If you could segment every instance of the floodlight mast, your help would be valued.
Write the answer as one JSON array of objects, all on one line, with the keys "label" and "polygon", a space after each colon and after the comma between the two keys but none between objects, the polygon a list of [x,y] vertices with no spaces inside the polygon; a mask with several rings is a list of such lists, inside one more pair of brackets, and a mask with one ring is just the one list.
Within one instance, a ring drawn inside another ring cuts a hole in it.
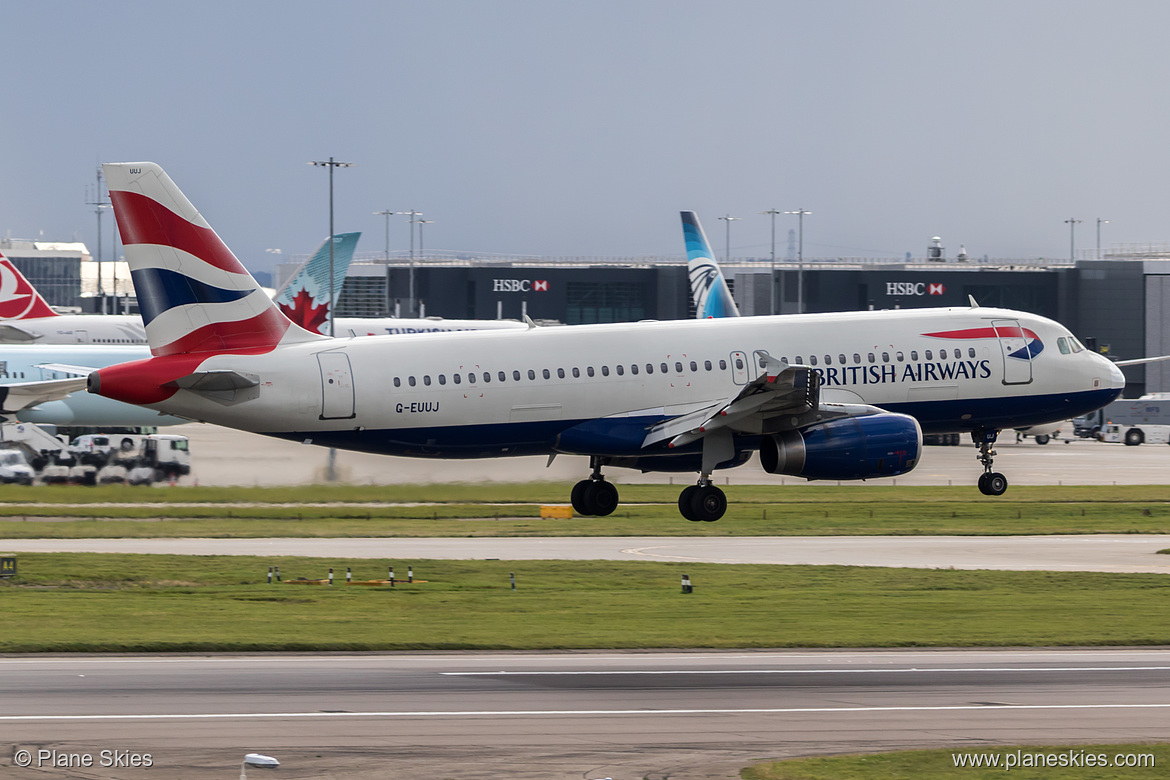
[{"label": "floodlight mast", "polygon": [[810,214],[813,212],[801,208],[797,210],[784,212],[785,214],[798,215],[798,260],[799,264],[798,269],[798,298],[797,313],[804,313],[803,294],[803,274],[804,270],[803,257],[803,218],[806,214]]},{"label": "floodlight mast", "polygon": [[334,276],[334,203],[333,172],[336,167],[353,167],[354,163],[337,161],[331,156],[328,161],[309,161],[308,164],[318,167],[327,167],[329,172],[329,292],[329,315],[330,337],[335,337],[334,322],[334,312],[336,300]]}]

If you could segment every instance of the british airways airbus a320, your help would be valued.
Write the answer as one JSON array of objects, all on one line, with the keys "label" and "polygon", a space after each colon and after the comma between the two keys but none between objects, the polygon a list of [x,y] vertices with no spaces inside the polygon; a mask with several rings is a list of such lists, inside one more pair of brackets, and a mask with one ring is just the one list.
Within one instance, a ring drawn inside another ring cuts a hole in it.
[{"label": "british airways airbus a320", "polygon": [[335,340],[303,330],[284,317],[162,169],[151,162],[103,165],[139,301],[153,358],[100,369],[89,376],[88,391],[178,416],[313,444],[377,453],[433,458],[574,454],[590,456],[592,475],[574,486],[571,500],[580,514],[606,515],[618,505],[617,489],[601,475],[605,466],[698,473],[698,483],[681,491],[678,508],[688,520],[717,520],[726,510],[726,496],[710,480],[714,470],[743,464],[758,449],[766,471],[815,479],[860,479],[895,476],[912,470],[920,459],[922,431],[973,433],[985,471],[978,483],[985,494],[1003,494],[1008,481],[991,467],[998,430],[1063,420],[1097,408],[1119,396],[1125,382],[1120,371],[1053,320],[1012,310],[973,307],[611,324]]}]

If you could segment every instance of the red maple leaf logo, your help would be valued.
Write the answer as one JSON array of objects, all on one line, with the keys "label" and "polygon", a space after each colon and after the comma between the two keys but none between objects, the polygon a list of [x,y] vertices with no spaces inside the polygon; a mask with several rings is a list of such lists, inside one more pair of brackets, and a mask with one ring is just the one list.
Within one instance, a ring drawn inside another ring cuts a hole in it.
[{"label": "red maple leaf logo", "polygon": [[312,297],[307,290],[303,289],[296,293],[293,299],[293,306],[289,307],[283,303],[278,304],[282,313],[294,323],[311,332],[320,333],[320,329],[328,320],[328,304],[315,305]]}]

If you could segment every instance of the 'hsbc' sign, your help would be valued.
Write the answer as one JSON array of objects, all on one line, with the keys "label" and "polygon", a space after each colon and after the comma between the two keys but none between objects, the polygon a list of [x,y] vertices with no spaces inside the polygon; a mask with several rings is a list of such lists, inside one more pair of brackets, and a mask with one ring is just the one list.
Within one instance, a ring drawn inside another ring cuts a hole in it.
[{"label": "'hsbc' sign", "polygon": [[903,282],[887,282],[887,296],[909,296],[936,295],[943,295],[946,290],[945,286],[941,283]]},{"label": "'hsbc' sign", "polygon": [[493,279],[493,292],[545,292],[549,290],[549,282],[545,280],[511,279]]}]

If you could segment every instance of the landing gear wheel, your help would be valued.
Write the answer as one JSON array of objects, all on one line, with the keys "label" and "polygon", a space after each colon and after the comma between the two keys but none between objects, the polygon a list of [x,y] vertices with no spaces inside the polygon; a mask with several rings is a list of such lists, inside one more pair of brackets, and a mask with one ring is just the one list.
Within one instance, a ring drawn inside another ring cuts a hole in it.
[{"label": "landing gear wheel", "polygon": [[619,496],[616,487],[611,483],[601,480],[589,482],[584,491],[584,502],[590,510],[588,514],[596,516],[606,516],[611,514],[617,507],[619,503]]},{"label": "landing gear wheel", "polygon": [[699,485],[691,485],[684,489],[680,494],[678,501],[678,507],[680,512],[685,519],[696,522],[700,519],[695,517],[692,507],[692,503],[695,492],[699,489]]},{"label": "landing gear wheel", "polygon": [[708,484],[696,486],[696,491],[692,496],[691,503],[692,519],[708,522],[715,522],[725,514],[727,503],[725,493],[714,485]]},{"label": "landing gear wheel", "polygon": [[586,489],[590,486],[591,480],[582,480],[575,484],[571,492],[571,503],[576,513],[580,515],[587,515],[591,513],[586,510],[588,509],[584,497]]},{"label": "landing gear wheel", "polygon": [[1009,483],[1003,474],[996,472],[985,474],[986,495],[999,496],[1006,492]]},{"label": "landing gear wheel", "polygon": [[1049,443],[1050,439],[1049,435],[1043,434],[1039,434],[1034,437],[1035,441],[1038,445],[1045,445]]}]

